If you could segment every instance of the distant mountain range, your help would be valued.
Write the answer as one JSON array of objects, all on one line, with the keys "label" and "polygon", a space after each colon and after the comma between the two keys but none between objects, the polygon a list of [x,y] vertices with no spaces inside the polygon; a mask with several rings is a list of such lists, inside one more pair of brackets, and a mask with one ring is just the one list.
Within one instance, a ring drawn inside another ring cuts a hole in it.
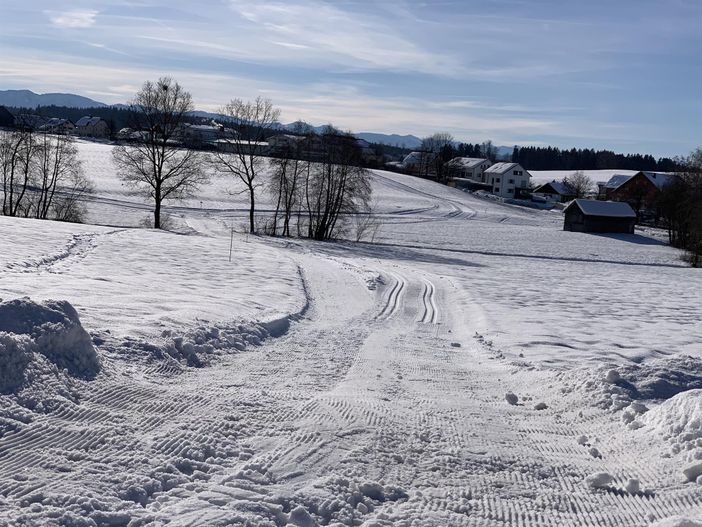
[{"label": "distant mountain range", "polygon": [[[28,108],[36,108],[40,106],[62,106],[72,108],[103,108],[110,105],[85,97],[67,93],[54,93],[38,94],[28,90],[0,90],[0,106]],[[386,134],[371,132],[360,132],[353,135],[372,143],[383,144],[391,146],[397,146],[409,149],[415,149],[421,145],[422,139],[413,135]],[[201,111],[194,111],[190,115],[209,119],[228,120],[226,116],[216,113]],[[498,146],[498,153],[500,157],[511,154],[512,147]],[[301,123],[298,122],[280,125],[283,129],[292,130]],[[307,125],[316,132],[321,132],[324,126],[315,126]],[[123,104],[116,104],[112,107],[120,109],[128,108]]]},{"label": "distant mountain range", "polygon": [[35,108],[39,106],[52,106],[50,105],[78,108],[105,107],[109,105],[79,95],[63,93],[55,93],[37,94],[29,90],[0,90],[0,105],[7,106],[29,108]]}]

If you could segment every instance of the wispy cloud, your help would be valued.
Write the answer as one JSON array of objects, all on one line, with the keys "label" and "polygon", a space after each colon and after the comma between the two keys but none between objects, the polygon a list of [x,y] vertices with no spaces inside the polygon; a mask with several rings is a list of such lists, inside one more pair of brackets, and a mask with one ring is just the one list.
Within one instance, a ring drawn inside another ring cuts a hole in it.
[{"label": "wispy cloud", "polygon": [[72,10],[60,13],[50,12],[47,13],[53,26],[60,28],[90,28],[95,24],[98,11],[92,10]]},{"label": "wispy cloud", "polygon": [[[230,0],[231,9],[240,17],[241,29],[255,40],[266,39],[271,43],[283,44],[291,49],[306,51],[292,56],[293,60],[304,61],[307,65],[324,64],[358,70],[370,69],[374,70],[407,71],[430,74],[456,76],[462,69],[460,58],[451,51],[445,49],[438,53],[416,43],[406,36],[386,18],[370,12],[361,12],[344,9],[333,3],[316,0],[289,2],[246,2],[238,0]],[[279,49],[260,46],[257,54],[258,58],[275,61],[288,59],[280,56]]]},{"label": "wispy cloud", "polygon": [[[0,86],[83,93],[108,102],[125,102],[145,80],[170,73],[192,92],[199,108],[214,110],[232,97],[266,96],[282,107],[285,120],[305,119],[316,124],[328,122],[353,130],[423,134],[446,129],[462,140],[479,141],[488,138],[506,144],[548,142],[562,146],[652,145],[651,152],[679,154],[697,146],[702,116],[697,89],[702,79],[702,67],[696,55],[702,43],[697,23],[702,15],[702,3],[691,0],[673,0],[664,7],[658,0],[594,0],[564,3],[559,0],[436,0],[386,0],[372,4],[364,0],[221,0],[196,4],[186,0],[32,0],[30,9],[14,1],[3,7],[3,33],[0,39]],[[655,144],[680,145],[661,152]]]}]

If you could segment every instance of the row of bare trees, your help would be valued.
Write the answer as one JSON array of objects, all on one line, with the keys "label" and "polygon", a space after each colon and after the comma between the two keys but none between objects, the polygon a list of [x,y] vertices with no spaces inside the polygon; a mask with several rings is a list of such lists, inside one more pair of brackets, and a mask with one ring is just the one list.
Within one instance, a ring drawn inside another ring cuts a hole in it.
[{"label": "row of bare trees", "polygon": [[702,265],[702,149],[697,149],[685,158],[675,160],[684,169],[675,179],[664,187],[658,199],[657,204],[662,218],[667,226],[670,244],[687,251],[688,259],[691,264],[697,267]]},{"label": "row of bare trees", "polygon": [[68,136],[34,132],[30,130],[16,130],[12,131],[0,131],[0,170],[2,174],[3,215],[78,222],[84,220],[85,210],[82,200],[93,189],[90,181],[85,177],[73,139]]},{"label": "row of bare trees", "polygon": [[339,237],[349,225],[349,219],[354,217],[357,239],[362,232],[370,230],[369,219],[373,218],[370,205],[371,193],[369,173],[361,165],[361,153],[354,137],[340,132],[331,127],[327,127],[320,135],[309,134],[286,149],[271,163],[273,171],[268,190],[276,204],[273,217],[266,229],[272,233],[287,236],[297,235],[319,240]]},{"label": "row of bare trees", "polygon": [[[212,172],[229,177],[243,185],[249,201],[248,229],[252,234],[258,230],[256,207],[258,192],[264,185],[261,174],[268,169],[267,146],[265,142],[277,126],[280,113],[270,100],[258,98],[254,101],[233,100],[220,111],[237,131],[230,139],[226,139],[215,152],[207,154],[184,147],[176,141],[177,133],[186,120],[186,115],[194,109],[191,95],[172,79],[165,77],[155,82],[147,81],[131,103],[133,127],[145,133],[141,142],[116,146],[113,155],[121,177],[125,182],[145,191],[154,202],[154,228],[162,228],[162,202],[192,195],[208,180],[208,173]],[[298,136],[295,146],[279,153],[280,157],[271,161],[272,175],[267,186],[277,206],[272,218],[260,227],[270,234],[288,236],[298,235],[320,240],[337,237],[342,231],[349,214],[369,213],[370,193],[369,173],[360,167],[361,153],[355,138],[330,128],[321,135]]]}]

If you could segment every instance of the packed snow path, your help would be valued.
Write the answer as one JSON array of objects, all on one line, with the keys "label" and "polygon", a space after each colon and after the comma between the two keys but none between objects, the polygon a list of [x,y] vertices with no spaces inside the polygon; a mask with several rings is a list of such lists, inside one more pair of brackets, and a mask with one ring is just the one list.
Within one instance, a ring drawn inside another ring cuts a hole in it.
[{"label": "packed snow path", "polygon": [[[359,277],[359,260],[327,259],[300,253],[295,256],[304,270],[310,307],[287,335],[239,354],[225,355],[209,368],[179,370],[133,367],[116,375],[113,370],[83,389],[80,404],[66,406],[0,439],[1,503],[7,521],[39,525],[53,517],[73,526],[82,513],[100,525],[285,525],[339,524],[344,525],[444,525],[612,525],[645,525],[656,518],[701,511],[699,486],[677,484],[677,475],[662,461],[642,454],[646,445],[631,446],[605,411],[569,407],[561,401],[553,374],[533,371],[508,363],[473,333],[453,281],[401,263],[364,262],[387,281],[370,296]],[[588,475],[604,470],[616,478],[609,489],[592,489],[583,483]],[[577,441],[582,434],[614,441],[600,446],[601,458]],[[631,476],[641,480],[642,491],[632,494],[621,490]],[[525,401],[512,407],[503,398],[505,390],[519,393]],[[547,400],[549,408],[535,411],[534,403]]]}]

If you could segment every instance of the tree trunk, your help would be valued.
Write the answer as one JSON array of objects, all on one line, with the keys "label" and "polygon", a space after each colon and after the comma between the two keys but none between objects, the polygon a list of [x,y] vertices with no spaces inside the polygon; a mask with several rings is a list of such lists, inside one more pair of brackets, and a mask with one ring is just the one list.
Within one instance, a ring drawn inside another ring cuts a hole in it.
[{"label": "tree trunk", "polygon": [[154,194],[155,203],[154,214],[154,229],[161,229],[161,201],[162,201],[160,185],[157,185]]},{"label": "tree trunk", "polygon": [[254,189],[253,185],[249,186],[250,198],[249,223],[250,221],[250,233],[253,234],[255,233],[255,196]]}]

